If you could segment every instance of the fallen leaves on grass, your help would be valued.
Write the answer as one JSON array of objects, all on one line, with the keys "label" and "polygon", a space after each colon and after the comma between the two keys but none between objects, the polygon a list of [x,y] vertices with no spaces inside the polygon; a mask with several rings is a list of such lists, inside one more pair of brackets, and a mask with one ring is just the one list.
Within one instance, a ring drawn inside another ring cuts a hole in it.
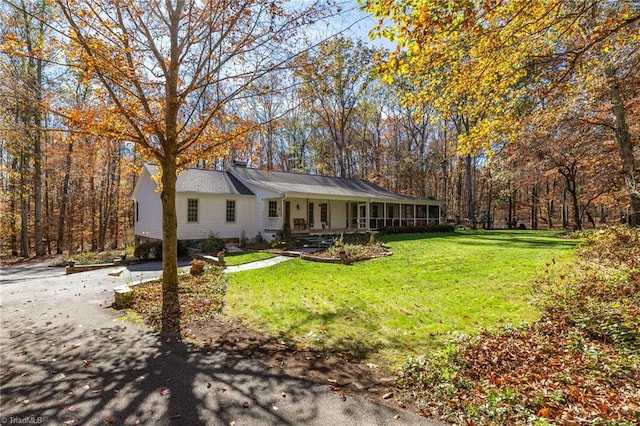
[{"label": "fallen leaves on grass", "polygon": [[460,424],[477,421],[483,424],[510,424],[530,422],[536,418],[545,418],[563,424],[603,421],[633,424],[640,419],[640,358],[620,352],[610,344],[581,336],[563,322],[546,320],[535,323],[531,327],[502,335],[482,334],[472,343],[460,346],[444,364],[435,365],[427,361],[414,360],[402,379],[407,390],[421,389],[419,397],[424,414]]},{"label": "fallen leaves on grass", "polygon": [[625,252],[638,253],[640,230],[615,230],[598,232],[580,254],[581,260],[570,269],[554,275],[548,272],[547,282],[538,283],[543,318],[529,326],[506,328],[498,333],[485,332],[450,347],[446,350],[427,358],[409,359],[398,382],[405,388],[405,398],[415,398],[425,415],[460,424],[594,424],[625,425],[638,424],[640,420],[640,274],[637,259],[623,263],[616,247]]},{"label": "fallen leaves on grass", "polygon": [[[179,279],[178,292],[182,325],[187,325],[195,321],[206,319],[211,317],[222,310],[224,297],[227,287],[227,278],[219,268],[210,267],[201,275],[196,276],[188,275],[181,275]],[[162,323],[162,286],[160,281],[154,281],[132,287],[132,302],[131,309],[143,318],[146,323],[155,328],[160,328]]]}]

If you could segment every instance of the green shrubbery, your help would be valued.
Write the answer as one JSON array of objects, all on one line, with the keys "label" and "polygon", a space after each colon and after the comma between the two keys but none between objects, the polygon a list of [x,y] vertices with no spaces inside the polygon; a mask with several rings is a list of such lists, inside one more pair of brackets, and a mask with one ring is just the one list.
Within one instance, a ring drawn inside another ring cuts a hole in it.
[{"label": "green shrubbery", "polygon": [[392,234],[415,233],[432,233],[455,232],[455,226],[450,224],[444,224],[442,225],[414,226],[396,226],[384,227],[380,229],[380,234]]},{"label": "green shrubbery", "polygon": [[[163,252],[163,246],[162,241],[151,241],[149,242],[142,243],[135,248],[134,253],[134,257],[141,259],[148,260],[162,260]],[[181,241],[178,241],[177,248],[177,256],[180,257],[184,256],[186,253],[186,249],[184,245]]]},{"label": "green shrubbery", "polygon": [[162,259],[162,241],[155,241],[153,242],[148,242],[142,243],[135,248],[134,252],[134,256],[137,258],[147,260],[155,259],[160,260]]},{"label": "green shrubbery", "polygon": [[200,241],[198,248],[204,253],[215,254],[220,251],[225,249],[225,242],[216,235],[216,234],[211,233],[207,239]]}]

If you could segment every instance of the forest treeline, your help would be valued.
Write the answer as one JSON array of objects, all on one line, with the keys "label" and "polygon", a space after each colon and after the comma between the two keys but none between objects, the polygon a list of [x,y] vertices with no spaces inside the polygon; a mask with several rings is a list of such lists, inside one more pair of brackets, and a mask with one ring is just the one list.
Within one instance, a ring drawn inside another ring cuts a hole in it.
[{"label": "forest treeline", "polygon": [[[338,36],[326,40],[252,82],[245,94],[224,106],[225,118],[215,120],[215,127],[228,130],[223,137],[215,130],[195,154],[181,162],[181,167],[225,168],[234,159],[248,160],[249,166],[263,169],[367,179],[391,191],[423,197],[433,197],[445,202],[443,220],[471,227],[508,228],[512,227],[574,229],[624,222],[634,217],[633,190],[638,184],[629,181],[638,168],[640,127],[638,6],[600,11],[575,9],[575,19],[601,19],[590,28],[602,36],[588,48],[576,50],[576,61],[545,57],[518,78],[536,82],[546,95],[518,94],[518,105],[504,111],[505,129],[497,136],[499,113],[492,109],[491,131],[473,133],[502,94],[485,86],[472,110],[463,108],[458,100],[435,96],[451,89],[443,84],[453,71],[437,63],[440,86],[417,80],[415,76],[396,72],[396,78],[388,78],[391,63],[402,67],[402,52],[396,56],[365,42]],[[2,31],[0,42],[0,254],[26,256],[124,247],[134,241],[131,194],[142,162],[149,159],[144,150],[117,132],[124,125],[104,89],[71,63],[77,52],[67,46],[59,11],[50,1],[25,0],[1,3]],[[544,87],[539,82],[547,75],[562,75],[566,79]],[[620,155],[622,130],[632,146],[626,157]],[[610,60],[615,64],[596,75],[587,71]],[[469,86],[490,84],[481,79],[457,82]],[[492,104],[480,110],[477,106],[493,95]],[[484,138],[484,143],[469,144],[471,137]],[[565,49],[584,46],[574,39]],[[622,113],[626,128],[619,126]]]}]

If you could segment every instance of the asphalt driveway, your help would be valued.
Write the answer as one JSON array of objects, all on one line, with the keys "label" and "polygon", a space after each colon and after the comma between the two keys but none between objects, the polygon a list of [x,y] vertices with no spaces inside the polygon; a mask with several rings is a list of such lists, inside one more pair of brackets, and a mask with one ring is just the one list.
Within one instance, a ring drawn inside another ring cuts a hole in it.
[{"label": "asphalt driveway", "polygon": [[[0,269],[0,424],[89,425],[98,424],[161,425],[435,425],[439,423],[347,393],[346,401],[326,386],[287,375],[281,370],[222,351],[201,349],[153,332],[146,327],[123,320],[121,312],[112,309],[113,289],[119,285],[158,276],[161,266],[157,262],[123,269],[118,267],[69,275],[64,275],[64,268],[32,267],[13,267]],[[107,274],[121,271],[119,277]]]}]

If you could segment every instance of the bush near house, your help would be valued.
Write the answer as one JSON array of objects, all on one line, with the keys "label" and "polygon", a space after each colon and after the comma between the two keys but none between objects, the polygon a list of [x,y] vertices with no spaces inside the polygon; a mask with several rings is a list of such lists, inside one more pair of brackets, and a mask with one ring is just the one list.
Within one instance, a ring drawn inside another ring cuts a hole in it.
[{"label": "bush near house", "polygon": [[[151,241],[142,243],[137,246],[134,251],[134,257],[141,259],[148,260],[162,260],[162,255],[163,251],[162,245],[162,241]],[[178,257],[183,257],[186,253],[186,249],[184,245],[181,241],[178,241],[177,249],[177,253]]]},{"label": "bush near house", "polygon": [[448,224],[443,224],[441,225],[415,226],[394,226],[384,227],[380,229],[380,234],[395,234],[418,233],[436,233],[455,232],[455,226]]},{"label": "bush near house", "polygon": [[204,253],[210,254],[214,254],[219,252],[225,249],[225,242],[221,239],[215,234],[210,234],[208,238],[199,242],[198,248]]}]

